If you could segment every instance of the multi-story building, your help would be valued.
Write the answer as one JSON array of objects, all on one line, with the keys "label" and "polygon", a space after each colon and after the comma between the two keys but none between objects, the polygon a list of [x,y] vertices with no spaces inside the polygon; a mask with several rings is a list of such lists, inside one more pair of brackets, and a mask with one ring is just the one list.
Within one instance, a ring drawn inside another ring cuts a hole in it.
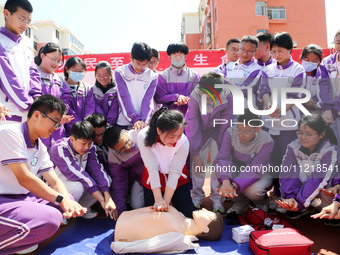
[{"label": "multi-story building", "polygon": [[[325,0],[233,0],[201,0],[198,11],[199,21],[196,25],[200,39],[199,41],[200,49],[216,49],[225,47],[226,40],[235,37],[240,38],[244,35],[248,34],[255,35],[259,32],[263,31],[267,31],[273,34],[284,31],[289,32],[292,36],[296,47],[301,48],[312,42],[319,45],[324,48],[327,48],[327,38],[326,23]],[[188,46],[193,49],[197,48],[195,41],[191,46],[191,40],[186,41],[186,30],[183,31],[183,20],[186,20],[186,14],[183,14],[182,27],[183,41],[187,42]],[[199,37],[190,33],[190,38]]]},{"label": "multi-story building", "polygon": [[[64,55],[80,55],[88,53],[84,50],[84,45],[69,29],[58,26],[55,22],[50,20],[44,21],[34,21],[31,25],[25,32],[22,36],[24,44],[32,50],[36,54],[38,50],[48,42],[54,42],[58,44],[62,48]],[[3,13],[4,6],[3,3],[0,7],[0,26],[4,26],[5,23]]]}]

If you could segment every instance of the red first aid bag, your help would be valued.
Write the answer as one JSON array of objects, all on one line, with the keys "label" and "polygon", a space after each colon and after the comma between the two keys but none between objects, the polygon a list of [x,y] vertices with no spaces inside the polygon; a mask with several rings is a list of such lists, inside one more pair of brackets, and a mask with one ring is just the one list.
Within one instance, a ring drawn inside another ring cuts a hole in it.
[{"label": "red first aid bag", "polygon": [[311,254],[311,248],[315,243],[309,239],[301,234],[297,230],[290,228],[284,228],[282,229],[267,230],[255,231],[251,232],[249,240],[249,246],[255,255],[309,255]]}]

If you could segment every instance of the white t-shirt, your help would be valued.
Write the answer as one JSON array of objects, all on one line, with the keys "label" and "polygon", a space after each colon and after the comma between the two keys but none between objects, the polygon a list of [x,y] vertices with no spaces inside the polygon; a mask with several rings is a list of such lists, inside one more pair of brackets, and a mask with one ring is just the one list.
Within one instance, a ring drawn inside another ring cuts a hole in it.
[{"label": "white t-shirt", "polygon": [[50,159],[46,146],[42,143],[40,139],[37,139],[35,146],[32,146],[29,136],[26,122],[19,124],[13,124],[2,126],[0,128],[0,146],[1,150],[0,157],[0,194],[26,194],[30,191],[20,185],[16,177],[8,164],[13,163],[18,163],[25,162],[33,175],[53,169],[53,164]]}]

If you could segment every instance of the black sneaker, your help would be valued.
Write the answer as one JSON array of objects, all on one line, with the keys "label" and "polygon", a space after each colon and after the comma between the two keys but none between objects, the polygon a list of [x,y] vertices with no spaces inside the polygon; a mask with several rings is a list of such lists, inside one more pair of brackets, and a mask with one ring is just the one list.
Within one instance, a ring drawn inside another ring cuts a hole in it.
[{"label": "black sneaker", "polygon": [[324,225],[328,226],[339,227],[340,227],[340,220],[330,219],[332,220],[326,219],[325,218]]},{"label": "black sneaker", "polygon": [[241,222],[239,220],[238,214],[234,211],[231,212],[226,214],[226,218],[227,220],[226,224],[229,225],[241,225]]}]

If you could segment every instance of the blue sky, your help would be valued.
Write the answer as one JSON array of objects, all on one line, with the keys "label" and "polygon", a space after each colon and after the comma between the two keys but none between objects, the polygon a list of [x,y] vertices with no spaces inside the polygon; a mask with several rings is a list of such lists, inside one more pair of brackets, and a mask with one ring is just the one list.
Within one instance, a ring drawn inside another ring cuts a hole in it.
[{"label": "blue sky", "polygon": [[[182,12],[194,12],[198,10],[199,0],[95,0],[30,0],[34,9],[33,20],[54,20],[59,26],[68,28],[78,39],[84,43],[86,49],[94,53],[130,52],[132,44],[136,41],[142,41],[159,50],[166,50],[167,45],[171,42],[180,41],[180,36]],[[328,42],[332,42],[335,33],[340,27],[340,23],[338,18],[338,13],[340,9],[340,0],[326,0],[326,11]],[[4,4],[7,0],[0,0],[0,4]]]}]

